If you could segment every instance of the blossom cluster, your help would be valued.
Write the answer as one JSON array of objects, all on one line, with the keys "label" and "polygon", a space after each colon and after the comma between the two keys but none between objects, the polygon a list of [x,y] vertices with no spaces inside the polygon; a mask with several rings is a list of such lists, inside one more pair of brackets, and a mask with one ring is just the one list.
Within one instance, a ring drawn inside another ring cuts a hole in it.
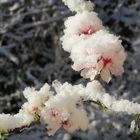
[{"label": "blossom cluster", "polygon": [[[108,83],[111,79],[111,74],[117,76],[119,76],[124,72],[123,65],[126,58],[126,54],[122,45],[122,42],[119,37],[116,36],[112,34],[104,27],[102,22],[99,18],[97,13],[89,10],[88,11],[88,7],[86,10],[83,10],[79,12],[75,15],[71,17],[70,17],[65,21],[65,25],[64,36],[61,38],[62,42],[62,46],[65,51],[68,51],[73,62],[73,64],[72,68],[77,71],[80,71],[82,77],[87,78],[91,80],[95,79],[96,75],[101,75],[101,78]],[[67,2],[69,8],[71,7],[71,3],[75,3],[75,5],[77,5],[75,0],[71,0],[73,1],[67,0]]]},{"label": "blossom cluster", "polygon": [[[62,84],[58,81],[54,81],[53,85],[52,85],[55,90],[57,94],[55,95],[46,102],[44,103],[45,107],[42,110],[40,114],[40,119],[41,123],[46,124],[48,130],[48,134],[53,135],[60,127],[64,128],[67,132],[71,133],[77,130],[83,130],[83,131],[87,130],[90,126],[88,116],[86,111],[84,107],[84,102],[88,101],[92,101],[97,102],[99,101],[106,106],[108,110],[117,112],[121,112],[129,114],[135,114],[140,113],[140,105],[136,103],[130,102],[127,100],[121,100],[119,101],[112,97],[107,93],[106,94],[104,89],[98,81],[94,81],[90,82],[85,86],[81,85],[82,84],[76,85],[72,85],[66,82],[67,83]],[[127,104],[127,106],[124,105]]]},{"label": "blossom cluster", "polygon": [[15,115],[5,114],[0,114],[0,130],[6,131],[11,131],[15,129],[15,128],[19,128],[21,127],[30,125],[31,123],[35,121],[36,118],[35,117],[36,114],[40,113],[40,112],[44,106],[44,102],[48,100],[53,94],[50,90],[50,86],[47,84],[46,84],[39,90],[41,91],[37,91],[33,88],[26,88],[23,93],[24,96],[27,100],[28,101],[24,103],[19,111],[20,112]]},{"label": "blossom cluster", "polygon": [[36,121],[36,115],[40,116],[38,117],[39,121],[47,126],[49,136],[50,135],[54,135],[56,131],[60,128],[64,128],[67,131],[71,133],[77,130],[82,130],[84,131],[88,129],[90,125],[87,113],[84,107],[84,102],[87,101],[92,101],[97,102],[99,101],[106,106],[109,111],[122,112],[129,114],[140,114],[140,105],[136,103],[130,102],[127,100],[117,100],[113,97],[111,96],[107,93],[105,93],[105,91],[101,85],[98,81],[94,81],[90,82],[85,86],[81,84],[77,85],[72,85],[66,82],[67,83],[62,84],[58,81],[54,81],[52,85],[52,89],[48,84],[46,84],[38,91],[32,88],[26,88],[24,92],[23,92],[25,97],[27,100],[27,102],[23,104],[23,105],[20,111],[16,115],[4,114],[0,114],[0,130],[7,131],[11,131],[15,129],[15,128],[19,128],[25,126],[29,126],[32,122]]}]

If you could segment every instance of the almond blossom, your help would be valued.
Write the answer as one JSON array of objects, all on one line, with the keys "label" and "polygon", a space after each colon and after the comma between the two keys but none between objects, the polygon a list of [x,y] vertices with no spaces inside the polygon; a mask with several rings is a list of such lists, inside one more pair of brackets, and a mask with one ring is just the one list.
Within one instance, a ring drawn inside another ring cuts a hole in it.
[{"label": "almond blossom", "polygon": [[87,117],[87,114],[83,107],[81,100],[83,95],[84,95],[84,88],[82,85],[72,86],[72,85],[67,83],[67,82],[62,85],[57,81],[55,81],[55,82],[53,85],[57,93],[57,95],[52,98],[47,102],[45,103],[46,107],[41,113],[41,122],[47,124],[48,131],[49,135],[53,135],[58,129],[62,127],[66,130],[71,133],[75,131],[80,129],[84,131],[89,127],[89,121]]},{"label": "almond blossom", "polygon": [[46,84],[38,91],[33,88],[26,88],[23,93],[28,102],[25,103],[22,108],[25,110],[26,110],[34,114],[39,114],[41,110],[44,106],[44,102],[48,100],[53,94],[54,93],[50,91],[50,86],[47,84]]},{"label": "almond blossom", "polygon": [[85,11],[81,13],[78,13],[74,16],[69,17],[65,22],[65,26],[64,35],[61,39],[63,48],[65,51],[71,52],[72,49],[74,45],[83,40],[86,40],[89,36],[102,29],[104,29],[104,27],[101,20],[98,17],[97,13],[93,12],[89,12]]},{"label": "almond blossom", "polygon": [[50,86],[48,84],[44,84],[44,86],[38,91],[33,88],[31,88],[29,87],[24,90],[23,94],[24,96],[27,100],[28,101],[24,103],[18,113],[14,115],[6,114],[0,114],[0,131],[3,130],[3,131],[8,130],[6,131],[11,131],[17,128],[22,128],[20,127],[28,126],[37,119],[35,117],[36,113],[37,114],[39,115],[41,111],[44,107],[44,103],[52,96],[53,96],[53,91],[50,91]]},{"label": "almond blossom", "polygon": [[[110,111],[121,112],[126,113],[130,115],[134,114],[140,114],[140,104],[131,102],[127,100],[124,99],[118,100],[113,97],[107,93],[106,93],[104,89],[98,81],[94,81],[90,82],[85,86],[81,85],[82,84],[76,85],[72,85],[68,83],[61,84],[57,81],[58,82],[55,81],[52,86],[55,89],[56,95],[52,95],[46,102],[46,100],[42,100],[43,107],[40,108],[40,112],[38,112],[40,117],[39,121],[47,126],[48,132],[49,135],[53,135],[61,128],[63,128],[70,133],[71,133],[77,130],[83,130],[83,131],[87,130],[90,126],[90,125],[87,113],[85,108],[84,107],[84,103],[85,101],[89,101],[95,103],[101,103],[98,105],[103,105]],[[16,115],[4,114],[0,114],[0,131],[7,131],[9,132],[15,129],[22,128],[31,124],[36,121],[35,118],[35,114],[33,114],[32,110],[29,110],[29,108],[32,108],[31,100],[29,100],[24,104],[28,103],[28,106],[23,106],[19,112],[20,113],[14,114]],[[28,88],[28,93],[29,95],[34,94],[36,98],[36,100],[40,99],[43,97],[41,92],[43,88],[44,89],[45,89],[47,84],[46,83],[38,93],[34,90]],[[44,94],[48,95],[48,93],[53,93],[54,91],[50,89],[48,90],[50,91],[44,90],[43,90]],[[39,107],[37,102],[36,106],[38,106]],[[38,94],[38,96],[35,95]]]},{"label": "almond blossom", "polygon": [[[61,38],[63,50],[70,52],[70,56],[74,64],[73,64],[72,68],[77,71],[81,71],[81,76],[85,78],[89,78],[90,80],[94,80],[97,75],[101,75],[101,78],[108,83],[111,79],[111,75],[119,76],[122,75],[123,71],[124,71],[123,66],[126,56],[124,49],[121,43],[122,42],[119,38],[112,34],[108,32],[106,28],[103,26],[102,22],[98,17],[96,13],[92,11],[90,11],[84,10],[79,12],[75,15],[70,17],[65,21],[65,25],[64,34],[62,38]],[[70,5],[75,3],[77,6],[77,2],[73,0],[71,1],[69,0],[65,0],[66,4],[70,7]]]},{"label": "almond blossom", "polygon": [[98,31],[86,40],[80,42],[73,47],[71,54],[71,59],[72,59],[74,64],[73,64],[72,68],[77,71],[81,71],[81,76],[83,76],[85,78],[90,78],[91,80],[95,80],[94,79],[97,74],[101,74],[102,79],[107,82],[109,82],[111,79],[111,74],[116,75],[121,75],[123,72],[123,65],[126,58],[126,54],[120,40],[119,41],[119,37],[113,36],[115,35],[108,33],[110,32],[103,30],[99,30],[101,31]]}]

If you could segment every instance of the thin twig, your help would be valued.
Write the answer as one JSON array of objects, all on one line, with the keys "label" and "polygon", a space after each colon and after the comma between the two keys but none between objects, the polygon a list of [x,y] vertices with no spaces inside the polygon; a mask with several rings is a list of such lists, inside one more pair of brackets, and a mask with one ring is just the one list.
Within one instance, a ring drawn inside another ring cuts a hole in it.
[{"label": "thin twig", "polygon": [[19,31],[24,30],[31,28],[35,28],[36,27],[41,26],[52,23],[52,22],[56,22],[62,20],[62,19],[71,15],[71,12],[65,12],[65,14],[61,15],[58,17],[53,17],[49,19],[43,21],[39,21],[35,22],[22,25],[23,26],[18,29]]},{"label": "thin twig", "polygon": [[4,48],[2,47],[0,47],[0,54],[1,54],[5,56],[11,61],[17,65],[19,65],[19,59],[14,55]]}]

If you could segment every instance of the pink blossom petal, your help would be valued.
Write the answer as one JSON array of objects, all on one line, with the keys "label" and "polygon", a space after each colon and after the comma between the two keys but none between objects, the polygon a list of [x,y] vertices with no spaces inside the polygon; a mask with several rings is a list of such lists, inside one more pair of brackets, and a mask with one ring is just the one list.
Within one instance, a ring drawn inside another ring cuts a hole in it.
[{"label": "pink blossom petal", "polygon": [[110,71],[107,69],[103,69],[101,72],[101,78],[108,83],[110,82],[111,78]]}]

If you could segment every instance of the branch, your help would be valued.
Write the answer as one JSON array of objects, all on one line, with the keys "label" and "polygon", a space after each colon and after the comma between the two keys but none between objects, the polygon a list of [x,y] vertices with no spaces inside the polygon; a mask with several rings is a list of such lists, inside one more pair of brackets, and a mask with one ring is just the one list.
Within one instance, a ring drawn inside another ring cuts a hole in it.
[{"label": "branch", "polygon": [[34,28],[39,26],[43,26],[47,24],[51,24],[50,23],[59,21],[66,17],[70,16],[71,14],[72,16],[71,12],[67,11],[69,12],[66,12],[62,15],[55,17],[53,17],[44,21],[39,21],[31,23],[28,23],[21,26],[23,27],[18,28],[19,31],[24,30],[31,28]]},{"label": "branch", "polygon": [[[38,91],[33,88],[26,88],[24,92],[23,92],[25,97],[28,101],[22,105],[21,109],[18,114],[14,115],[12,115],[0,114],[0,128],[1,132],[0,134],[3,136],[7,136],[14,133],[18,133],[22,131],[27,127],[29,127],[35,124],[40,122],[44,124],[47,124],[48,132],[51,136],[52,135],[61,127],[62,127],[68,131],[74,132],[75,131],[80,129],[83,130],[87,130],[89,126],[88,122],[88,118],[84,107],[83,106],[85,101],[88,102],[92,102],[100,107],[100,109],[105,111],[108,110],[114,112],[122,113],[123,112],[130,115],[135,115],[138,117],[134,120],[136,120],[136,124],[139,123],[139,119],[140,117],[136,115],[140,113],[140,104],[134,103],[127,100],[117,100],[113,97],[104,91],[103,87],[101,85],[98,81],[93,81],[88,83],[86,87],[85,87],[81,85],[72,85],[66,82],[67,83],[62,84],[57,81],[53,82],[53,83],[51,88],[48,84],[46,84]],[[84,120],[85,121],[79,123],[78,124],[79,114]],[[73,129],[71,131],[71,124]],[[53,93],[56,92],[56,94]],[[86,124],[81,124],[84,123]]]},{"label": "branch", "polygon": [[[3,47],[0,47],[0,54],[1,54],[5,56],[11,61],[15,64],[18,65],[19,65],[19,59],[14,55],[7,50]],[[7,47],[12,47],[16,45],[14,44],[12,44],[9,46]]]},{"label": "branch", "polygon": [[39,124],[39,121],[34,121],[36,122],[33,122],[29,125],[22,126],[14,129],[12,130],[0,130],[0,139],[3,140],[7,139],[10,135],[17,134],[22,132],[26,129],[36,124]]}]

